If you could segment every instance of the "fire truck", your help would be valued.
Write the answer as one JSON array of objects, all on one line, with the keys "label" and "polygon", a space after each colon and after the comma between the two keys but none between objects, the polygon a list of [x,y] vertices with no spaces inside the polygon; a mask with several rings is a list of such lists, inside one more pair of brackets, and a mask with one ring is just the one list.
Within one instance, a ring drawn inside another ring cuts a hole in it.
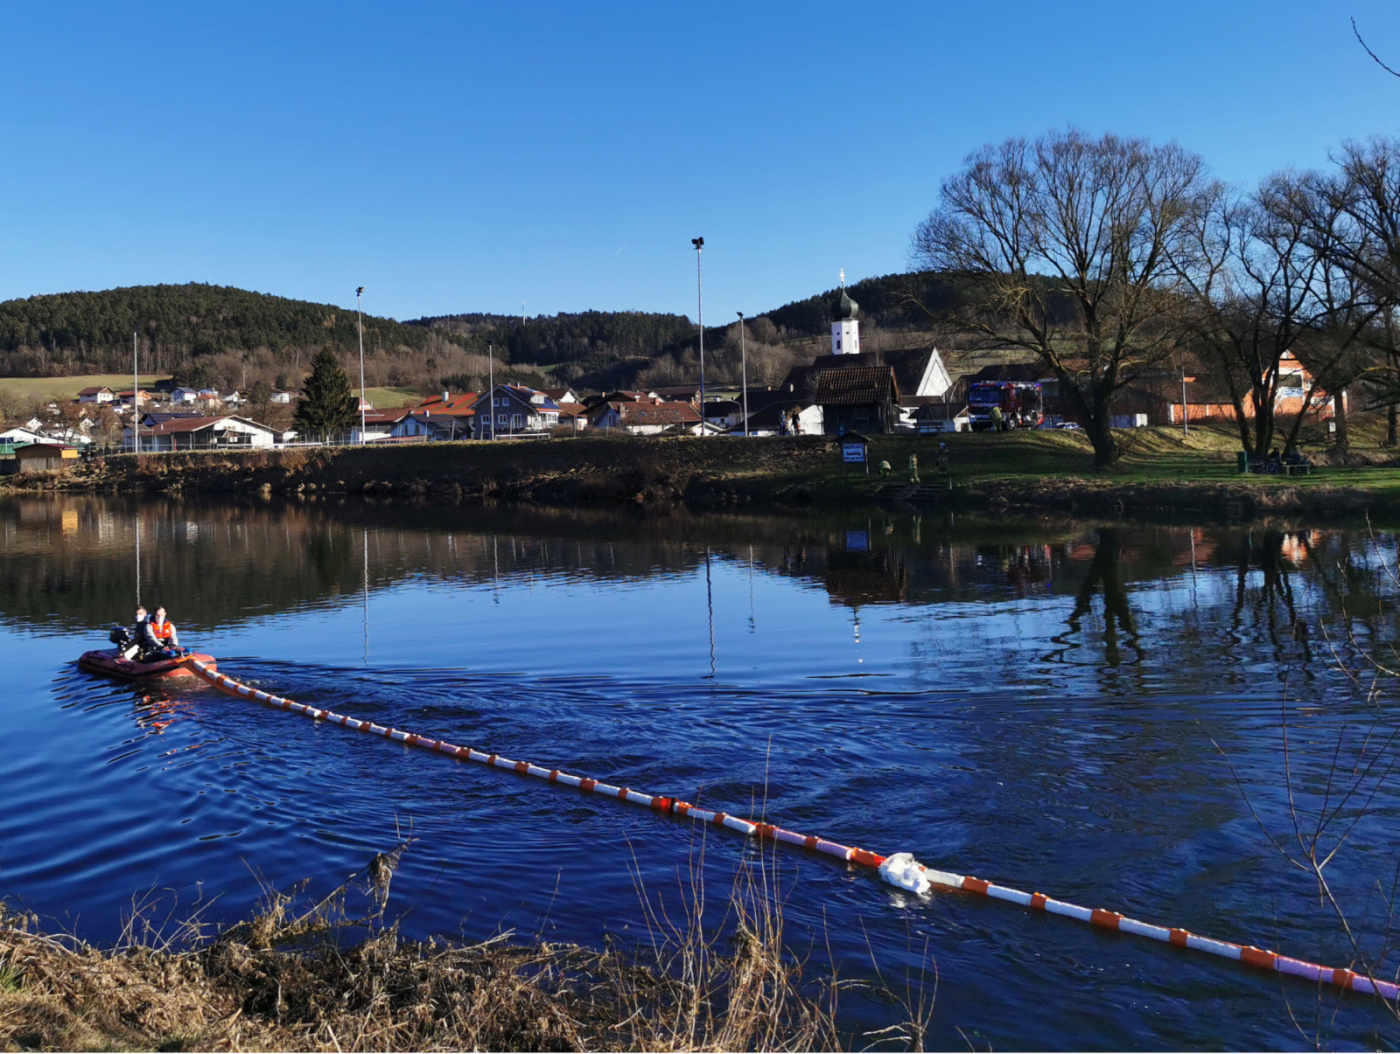
[{"label": "fire truck", "polygon": [[971,430],[976,431],[992,430],[995,426],[993,407],[1000,408],[1001,428],[1007,430],[1018,428],[1038,428],[1043,420],[1043,398],[1041,384],[1036,382],[990,381],[975,381],[970,385],[968,397]]}]

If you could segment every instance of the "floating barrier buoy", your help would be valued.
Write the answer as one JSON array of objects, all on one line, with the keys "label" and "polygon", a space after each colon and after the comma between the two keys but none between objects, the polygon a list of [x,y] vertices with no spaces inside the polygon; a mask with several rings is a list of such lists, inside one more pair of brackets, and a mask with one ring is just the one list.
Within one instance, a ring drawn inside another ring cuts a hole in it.
[{"label": "floating barrier buoy", "polygon": [[752,836],[798,846],[877,870],[881,879],[890,885],[921,895],[938,886],[978,894],[1093,925],[1143,937],[1321,983],[1378,995],[1390,1000],[1400,999],[1400,986],[1343,968],[1330,968],[1260,948],[1211,939],[1180,929],[1145,923],[1111,911],[1083,907],[1037,893],[1028,893],[968,876],[942,871],[919,863],[911,853],[880,854],[717,811],[703,809],[676,798],[652,795],[485,752],[357,719],[283,698],[242,684],[196,659],[190,663],[199,677],[228,694],[402,743],[407,746],[483,764],[644,806],[660,812],[728,828]]}]

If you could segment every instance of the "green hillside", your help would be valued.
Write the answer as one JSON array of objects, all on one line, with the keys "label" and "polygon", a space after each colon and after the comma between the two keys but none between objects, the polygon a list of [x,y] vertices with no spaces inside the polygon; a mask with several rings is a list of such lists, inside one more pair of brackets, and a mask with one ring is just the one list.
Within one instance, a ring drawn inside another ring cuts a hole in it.
[{"label": "green hillside", "polygon": [[[276,387],[297,387],[316,351],[329,346],[347,366],[359,356],[355,312],[336,305],[317,304],[229,287],[194,283],[40,295],[0,303],[0,377],[45,377],[125,371],[130,366],[134,331],[143,369],[244,388],[260,380]],[[665,313],[590,311],[529,318],[478,313],[444,315],[404,321],[365,315],[366,382],[373,386],[417,390],[480,388],[492,369],[487,348],[493,353],[497,379],[598,389],[693,382],[698,376],[697,331],[687,316]],[[750,319],[745,346],[756,383],[776,383],[792,363],[810,359],[813,342],[825,341],[838,290],[830,290]],[[953,292],[946,282],[926,276],[892,275],[864,280],[851,286],[869,333],[880,329],[918,331],[927,323],[928,311],[947,307]],[[706,328],[707,373],[715,382],[732,383],[739,378],[738,325]]]},{"label": "green hillside", "polygon": [[[183,349],[197,355],[213,351],[265,347],[276,351],[288,346],[350,348],[358,345],[355,311],[227,287],[192,283],[184,285],[133,286],[97,292],[71,292],[0,302],[0,353],[15,353],[27,348],[43,348],[55,353],[100,354],[112,349],[129,352],[134,331],[145,344]],[[429,337],[424,328],[366,314],[364,321],[367,344],[401,345],[422,351]]]}]

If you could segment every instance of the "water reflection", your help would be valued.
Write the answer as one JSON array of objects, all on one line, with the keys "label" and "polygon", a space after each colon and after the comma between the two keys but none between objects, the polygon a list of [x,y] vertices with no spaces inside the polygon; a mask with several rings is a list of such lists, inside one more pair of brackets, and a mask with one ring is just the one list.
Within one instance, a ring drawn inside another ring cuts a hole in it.
[{"label": "water reflection", "polygon": [[[1257,831],[1251,807],[1276,831],[1290,821],[1277,728],[1287,714],[1297,783],[1325,788],[1341,729],[1389,719],[1336,668],[1395,638],[1394,538],[1384,534],[922,519],[866,515],[640,515],[612,509],[547,510],[64,498],[0,503],[0,638],[19,659],[9,704],[16,748],[0,756],[10,809],[0,819],[6,889],[45,909],[116,920],[133,888],[218,883],[233,913],[259,896],[248,860],[277,882],[353,869],[407,821],[424,837],[402,877],[415,931],[488,936],[504,924],[594,943],[636,918],[635,867],[658,889],[692,861],[696,834],[682,824],[490,770],[468,768],[193,688],[136,689],[80,676],[65,664],[131,602],[136,532],[142,537],[142,582],[240,679],[353,715],[782,821],[882,849],[912,849],[952,868],[1296,953],[1345,963],[1349,950]],[[873,945],[889,970],[928,968],[908,947],[929,938],[940,976],[937,1044],[958,1045],[967,1025],[1000,1046],[1178,1047],[1218,1045],[1219,1028],[1261,1047],[1292,1042],[1278,1011],[1278,982],[1094,933],[964,898],[891,901],[869,876],[786,849],[777,854],[791,927],[863,975]],[[1368,890],[1400,853],[1395,792],[1381,791],[1334,881],[1347,896]],[[719,889],[745,846],[710,832],[704,861]],[[537,891],[521,878],[542,862],[588,881]],[[1251,800],[1247,808],[1211,742],[1227,752]]]},{"label": "water reflection", "polygon": [[1119,666],[1123,660],[1118,640],[1120,629],[1124,637],[1124,643],[1135,651],[1135,661],[1140,661],[1143,656],[1139,643],[1138,629],[1131,610],[1120,567],[1122,544],[1117,529],[1105,527],[1098,530],[1098,541],[1085,576],[1076,596],[1075,605],[1068,618],[1069,634],[1056,638],[1057,643],[1069,644],[1070,636],[1081,634],[1083,618],[1090,614],[1095,591],[1101,589],[1103,600],[1103,640],[1105,661],[1111,666]]}]

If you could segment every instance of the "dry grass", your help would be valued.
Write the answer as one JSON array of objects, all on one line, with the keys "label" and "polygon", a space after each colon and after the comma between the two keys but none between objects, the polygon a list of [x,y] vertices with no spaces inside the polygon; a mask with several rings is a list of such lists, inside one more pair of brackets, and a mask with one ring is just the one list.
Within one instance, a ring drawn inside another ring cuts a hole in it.
[{"label": "dry grass", "polygon": [[[406,940],[383,916],[402,843],[320,901],[297,911],[302,891],[269,891],[255,916],[208,939],[197,919],[165,935],[138,913],[115,948],[104,949],[39,931],[36,919],[0,907],[0,1049],[7,1050],[741,1050],[837,1049],[834,980],[811,984],[784,946],[780,903],[764,872],[743,871],[733,893],[725,940],[702,931],[703,892],[692,887],[683,926],[672,926],[659,907],[647,906],[653,924],[650,947],[626,951],[510,941],[506,935],[475,945]],[[918,1049],[922,1023],[899,1034],[906,1049]],[[358,918],[347,912],[347,897],[365,895],[368,907]],[[349,940],[358,927],[368,935]]]}]

